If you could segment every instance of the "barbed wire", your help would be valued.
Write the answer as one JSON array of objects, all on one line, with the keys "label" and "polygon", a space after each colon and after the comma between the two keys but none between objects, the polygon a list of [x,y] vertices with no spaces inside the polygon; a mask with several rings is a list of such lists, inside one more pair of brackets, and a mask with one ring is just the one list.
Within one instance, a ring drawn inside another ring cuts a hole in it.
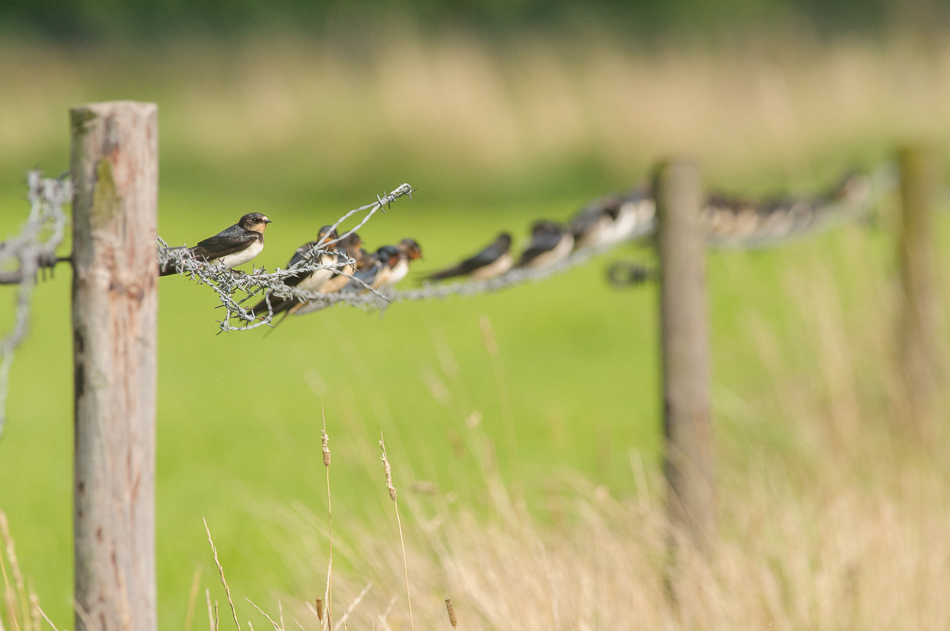
[{"label": "barbed wire", "polygon": [[[711,195],[703,209],[703,219],[707,232],[707,242],[710,247],[726,249],[774,247],[828,229],[836,223],[864,216],[884,194],[892,191],[897,181],[893,167],[885,166],[868,175],[855,174],[849,176],[831,192],[813,199],[799,200],[795,199],[761,202],[728,198],[720,195]],[[655,203],[648,193],[645,197],[641,186],[625,195],[628,202],[637,204],[637,225],[623,242],[579,249],[566,258],[545,267],[513,269],[498,277],[488,280],[469,280],[452,283],[427,283],[421,288],[398,291],[389,289],[370,295],[346,296],[320,294],[294,314],[304,315],[325,309],[340,302],[359,307],[384,309],[389,303],[443,299],[453,296],[468,296],[497,291],[526,282],[535,282],[584,264],[625,244],[644,240],[656,233]],[[636,261],[617,261],[608,268],[608,281],[617,286],[641,284],[656,279],[655,269]]]},{"label": "barbed wire", "polygon": [[[271,324],[274,316],[271,298],[292,298],[307,302],[321,299],[325,295],[287,285],[285,281],[289,278],[329,269],[358,283],[379,300],[385,301],[383,296],[344,269],[356,263],[352,258],[332,252],[330,248],[358,230],[369,221],[372,216],[403,196],[411,196],[414,189],[408,184],[402,184],[390,193],[380,197],[374,202],[349,211],[333,224],[329,234],[352,216],[361,212],[367,212],[357,225],[336,239],[330,240],[323,239],[309,250],[300,262],[288,268],[269,272],[264,268],[256,269],[250,274],[216,265],[197,257],[186,247],[171,247],[159,237],[158,262],[160,269],[175,269],[178,273],[189,277],[200,285],[208,285],[218,296],[226,315],[219,323],[222,332],[248,330]],[[263,293],[269,312],[262,315],[242,306],[244,302]],[[359,296],[348,294],[333,294],[333,303],[348,302],[360,304]],[[325,254],[334,256],[335,262],[331,264],[319,263]],[[231,320],[236,318],[242,325],[232,326]],[[236,297],[239,292],[246,295],[240,300]]]},{"label": "barbed wire", "polygon": [[[68,219],[62,208],[72,200],[72,185],[65,175],[58,179],[44,178],[39,170],[27,173],[28,194],[27,199],[30,205],[30,212],[18,235],[0,243],[0,284],[18,284],[13,327],[0,343],[0,436],[5,428],[9,375],[16,349],[24,340],[29,330],[33,291],[41,270],[44,275],[48,269],[51,275],[53,267],[59,262],[69,260],[68,257],[57,257],[56,250],[63,240]],[[9,268],[15,261],[16,267]]]}]

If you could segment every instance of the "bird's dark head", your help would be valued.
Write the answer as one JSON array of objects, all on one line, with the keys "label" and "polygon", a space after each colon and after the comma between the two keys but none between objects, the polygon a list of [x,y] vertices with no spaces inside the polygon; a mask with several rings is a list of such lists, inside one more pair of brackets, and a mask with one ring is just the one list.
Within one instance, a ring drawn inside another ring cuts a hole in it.
[{"label": "bird's dark head", "polygon": [[391,267],[396,265],[402,257],[407,256],[396,246],[387,245],[379,248],[375,254],[375,258],[385,265],[387,265]]},{"label": "bird's dark head", "polygon": [[846,204],[853,204],[867,198],[871,191],[872,185],[871,178],[865,174],[857,171],[851,171],[844,176],[826,197],[830,202],[840,202]]},{"label": "bird's dark head", "polygon": [[621,207],[623,206],[624,201],[622,197],[618,195],[611,195],[601,199],[602,207],[602,212],[608,216],[613,220],[616,220],[620,214]]},{"label": "bird's dark head", "polygon": [[363,242],[360,236],[356,233],[352,233],[339,242],[338,247],[346,252],[351,257],[358,258],[359,252]]},{"label": "bird's dark head", "polygon": [[411,238],[405,238],[400,241],[397,247],[407,255],[409,261],[413,261],[422,258],[422,252],[421,247],[418,242]]},{"label": "bird's dark head", "polygon": [[509,250],[512,244],[512,238],[511,233],[503,232],[498,235],[496,239],[496,243],[506,250]]},{"label": "bird's dark head", "polygon": [[267,224],[271,223],[271,220],[261,213],[255,212],[243,215],[238,223],[244,229],[256,232],[263,233]]},{"label": "bird's dark head", "polygon": [[531,232],[532,236],[539,236],[560,234],[563,230],[561,225],[553,221],[541,219],[535,222],[532,226]]},{"label": "bird's dark head", "polygon": [[329,225],[325,225],[320,228],[317,235],[317,242],[321,247],[334,252],[337,248],[337,243],[327,245],[328,242],[335,241],[338,237],[338,232]]}]

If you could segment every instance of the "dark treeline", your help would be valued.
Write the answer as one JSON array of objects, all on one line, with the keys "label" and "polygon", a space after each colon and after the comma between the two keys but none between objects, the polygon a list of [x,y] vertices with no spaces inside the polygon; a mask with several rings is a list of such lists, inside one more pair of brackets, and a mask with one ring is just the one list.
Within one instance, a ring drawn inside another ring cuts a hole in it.
[{"label": "dark treeline", "polygon": [[190,35],[231,37],[263,30],[286,30],[317,34],[359,30],[374,31],[393,16],[408,16],[424,27],[461,27],[506,35],[528,28],[564,30],[605,27],[640,39],[680,34],[703,35],[776,26],[804,27],[820,34],[872,34],[884,32],[894,25],[930,29],[946,20],[949,0],[627,0],[382,0],[0,0],[0,34],[46,38],[58,41],[158,40]]}]

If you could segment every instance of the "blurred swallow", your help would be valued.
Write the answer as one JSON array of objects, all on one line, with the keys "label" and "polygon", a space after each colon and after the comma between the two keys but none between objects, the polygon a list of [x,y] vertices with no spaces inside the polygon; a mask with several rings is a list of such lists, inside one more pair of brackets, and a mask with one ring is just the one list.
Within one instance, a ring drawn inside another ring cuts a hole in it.
[{"label": "blurred swallow", "polygon": [[571,252],[573,246],[574,238],[570,230],[561,224],[547,220],[539,220],[532,225],[532,238],[527,249],[523,251],[516,265],[517,268],[530,267],[540,267],[552,264],[568,256]]},{"label": "blurred swallow", "polygon": [[414,239],[408,238],[403,238],[396,247],[400,253],[400,258],[390,273],[388,279],[384,282],[383,287],[389,287],[393,286],[404,279],[408,273],[410,263],[423,257],[421,247]]},{"label": "blurred swallow", "polygon": [[[334,265],[337,260],[336,250],[337,244],[323,245],[337,239],[337,234],[335,230],[331,230],[331,226],[325,225],[319,230],[316,239],[297,248],[293,256],[287,264],[287,269],[313,262],[329,266]],[[321,286],[332,277],[334,270],[329,268],[306,272],[301,272],[284,278],[284,285],[310,291],[318,291]],[[301,301],[295,297],[270,298],[271,310],[275,316],[293,307]],[[264,315],[268,313],[267,299],[263,299],[252,308],[255,314]],[[328,251],[320,255],[319,261],[313,259],[318,247]]]},{"label": "blurred swallow", "polygon": [[629,240],[639,234],[645,234],[649,225],[652,225],[655,218],[655,204],[649,187],[643,186],[634,189],[622,196],[614,221],[613,229],[608,239],[608,243],[618,243]]},{"label": "blurred swallow", "polygon": [[442,280],[462,276],[468,276],[475,280],[488,280],[506,272],[513,266],[513,259],[510,253],[512,238],[508,232],[501,232],[494,242],[472,256],[451,267],[426,275],[425,280]]},{"label": "blurred swallow", "polygon": [[375,277],[368,283],[372,289],[379,289],[383,287],[387,287],[393,284],[392,278],[394,272],[402,262],[407,262],[408,256],[396,246],[387,245],[380,247],[374,255],[379,264]]},{"label": "blurred swallow", "polygon": [[[221,265],[227,268],[232,268],[252,260],[262,251],[264,243],[264,230],[271,221],[261,213],[255,212],[243,215],[238,223],[209,238],[203,240],[189,250],[193,256],[206,261],[213,265]],[[178,272],[172,264],[160,269],[160,276],[170,275]]]},{"label": "blurred swallow", "polygon": [[615,233],[617,220],[623,200],[621,195],[609,195],[597,199],[587,204],[577,212],[570,222],[570,229],[574,239],[573,248],[577,249],[604,245],[610,242]]}]

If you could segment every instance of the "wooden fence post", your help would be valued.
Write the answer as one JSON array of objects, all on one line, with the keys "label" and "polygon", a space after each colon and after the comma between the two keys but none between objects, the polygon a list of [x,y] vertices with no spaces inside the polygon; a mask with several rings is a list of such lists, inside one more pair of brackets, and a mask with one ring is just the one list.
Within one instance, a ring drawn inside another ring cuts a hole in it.
[{"label": "wooden fence post", "polygon": [[73,214],[73,279],[72,310],[75,394],[74,528],[76,631],[153,631],[157,630],[154,513],[157,301],[156,227],[157,219],[157,106],[126,101],[83,105],[71,109],[71,176],[74,187]]},{"label": "wooden fence post", "polygon": [[939,183],[939,171],[934,149],[923,146],[906,146],[899,151],[901,208],[898,241],[898,256],[901,286],[901,303],[898,341],[900,367],[906,401],[906,412],[918,437],[926,440],[934,437],[936,429],[936,371],[937,363],[936,308],[937,292],[934,282],[934,250],[932,240],[933,218]]},{"label": "wooden fence post", "polygon": [[697,167],[690,162],[673,161],[659,164],[655,172],[653,186],[657,208],[658,230],[657,244],[660,264],[660,302],[665,449],[665,471],[668,483],[668,511],[674,534],[682,532],[689,535],[697,549],[708,552],[715,533],[714,450],[710,410],[710,374],[708,344],[707,301],[705,285],[705,237],[700,217],[702,197],[701,183]]}]

